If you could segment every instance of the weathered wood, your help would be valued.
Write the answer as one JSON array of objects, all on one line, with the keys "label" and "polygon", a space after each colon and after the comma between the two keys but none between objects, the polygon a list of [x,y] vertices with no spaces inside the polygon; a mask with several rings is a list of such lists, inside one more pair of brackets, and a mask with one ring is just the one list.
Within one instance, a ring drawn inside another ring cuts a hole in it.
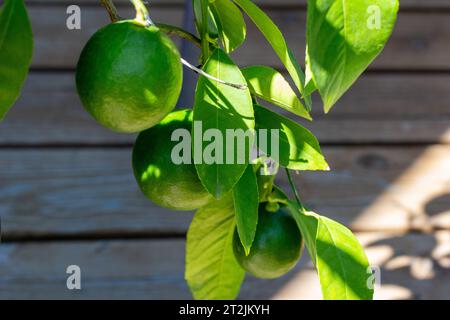
[{"label": "weathered wood", "polygon": [[[0,211],[4,239],[16,239],[20,237],[91,235],[98,237],[104,235],[165,235],[182,234],[187,230],[192,214],[188,212],[172,212],[158,207],[144,197],[138,189],[134,180],[130,163],[131,153],[130,148],[116,149],[89,149],[4,149],[0,151]],[[421,227],[449,227],[449,202],[441,197],[449,192],[450,178],[450,146],[433,146],[427,147],[326,147],[323,151],[332,168],[332,172],[303,172],[295,177],[304,201],[311,209],[349,225],[358,231],[377,230],[405,230]],[[282,175],[279,183],[285,190],[289,190],[286,180]]]},{"label": "weathered wood", "polygon": [[[24,243],[0,245],[0,299],[47,299],[51,298],[70,299],[94,298],[101,299],[187,299],[191,297],[183,277],[184,271],[184,240],[131,240],[125,241],[116,240],[112,241]],[[356,234],[366,248],[371,265],[380,267],[382,287],[376,291],[376,299],[449,299],[450,267],[448,261],[450,232],[442,231],[434,234],[396,234],[380,233]],[[239,297],[243,299],[321,299],[320,290],[317,279],[305,254],[300,264],[286,276],[276,280],[259,280],[249,277],[245,281]],[[66,268],[70,265],[78,265],[81,269],[81,291],[69,291],[66,287]]]},{"label": "weathered wood", "polygon": [[[385,50],[372,66],[371,69],[431,69],[440,70],[444,68],[450,68],[449,46],[450,30],[450,20],[447,13],[431,13],[423,14],[411,12],[402,12],[399,17],[394,33]],[[82,7],[82,30],[67,30],[66,25],[66,6],[31,6],[29,10],[35,35],[35,51],[33,63],[33,67],[46,68],[74,68],[82,47],[96,30],[108,22],[108,16],[103,8],[95,6],[88,6]],[[305,23],[305,9],[291,9],[287,10],[271,8],[266,11],[275,21],[286,36],[287,40],[299,58],[303,59],[305,39],[304,33]],[[235,56],[238,63],[242,65],[257,64],[264,64],[280,67],[280,63],[268,45],[252,23],[248,23],[248,40]],[[156,21],[180,25],[182,20],[182,8],[171,6],[165,7],[156,7],[152,9],[152,16]],[[125,17],[132,17],[134,12],[129,8],[124,8],[119,11]]]},{"label": "weathered wood", "polygon": [[[323,115],[321,100],[314,99],[314,123],[309,123],[299,118],[292,117],[313,131],[322,143],[343,143],[416,142],[450,142],[450,75],[394,74],[373,74],[369,73],[359,79],[351,90],[343,97],[329,114]],[[135,136],[114,133],[100,126],[84,110],[77,95],[73,72],[31,72],[21,97],[0,126],[0,144],[6,145],[25,144],[29,145],[46,144],[115,144],[132,143]],[[281,108],[276,110],[287,115]]]}]

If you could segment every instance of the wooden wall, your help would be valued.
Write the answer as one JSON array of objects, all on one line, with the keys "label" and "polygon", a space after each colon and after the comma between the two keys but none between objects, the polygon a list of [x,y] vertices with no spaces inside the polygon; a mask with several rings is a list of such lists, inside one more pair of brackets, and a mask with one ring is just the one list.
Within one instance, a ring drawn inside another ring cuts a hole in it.
[{"label": "wooden wall", "polygon": [[[134,136],[114,134],[98,125],[83,111],[75,91],[74,70],[81,48],[94,31],[108,22],[108,16],[97,0],[28,0],[28,5],[35,36],[35,51],[31,72],[21,97],[0,127],[0,209],[3,242],[0,246],[0,298],[190,298],[184,279],[184,236],[193,213],[176,213],[156,207],[140,194],[132,176],[130,154]],[[394,33],[384,52],[330,113],[324,117],[319,99],[314,106],[315,123],[302,123],[317,135],[332,169],[326,173],[302,173],[295,178],[305,202],[314,210],[351,226],[366,247],[372,264],[380,266],[382,286],[377,292],[377,298],[450,298],[450,0],[402,0],[398,22]],[[275,281],[246,280],[239,298],[320,298],[319,288],[310,264],[305,257],[295,271]],[[289,43],[302,60],[304,50],[305,0],[258,0],[285,33]],[[278,61],[252,24],[248,23],[248,41],[234,56],[239,65],[262,64],[281,67]],[[156,21],[182,25],[182,0],[153,0],[150,14]],[[66,267],[73,263],[82,268],[82,291],[74,292],[66,289]],[[82,30],[69,30],[65,27],[66,9],[69,4],[79,4],[82,10]],[[122,16],[131,17],[133,12],[127,0],[115,0]],[[285,187],[286,179],[281,176],[280,184]]]}]

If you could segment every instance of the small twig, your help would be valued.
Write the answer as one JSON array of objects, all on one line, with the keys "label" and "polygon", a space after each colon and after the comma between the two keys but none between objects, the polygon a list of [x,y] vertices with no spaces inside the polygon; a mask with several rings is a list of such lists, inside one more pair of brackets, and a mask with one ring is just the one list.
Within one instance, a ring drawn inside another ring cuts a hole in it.
[{"label": "small twig", "polygon": [[182,58],[181,57],[181,62],[187,67],[195,72],[212,80],[222,84],[225,85],[238,89],[243,90],[247,89],[247,85],[236,84],[230,83],[220,79],[213,76],[194,66]]},{"label": "small twig", "polygon": [[201,41],[202,55],[202,59],[203,63],[205,63],[209,57],[209,44],[208,17],[209,17],[208,12],[209,0],[200,0],[201,2],[201,15],[202,19],[201,32]]},{"label": "small twig", "polygon": [[294,194],[296,200],[298,204],[301,208],[305,208],[304,207],[300,199],[300,197],[296,187],[294,183],[289,169],[287,168],[285,168],[286,174],[287,175],[290,186]]},{"label": "small twig", "polygon": [[111,0],[100,0],[102,5],[105,7],[109,15],[110,19],[112,22],[116,22],[120,20],[120,17],[118,13],[117,9]]},{"label": "small twig", "polygon": [[159,23],[156,23],[156,25],[160,30],[168,35],[176,35],[191,42],[199,48],[201,48],[201,40],[193,34],[179,27],[171,25]]}]

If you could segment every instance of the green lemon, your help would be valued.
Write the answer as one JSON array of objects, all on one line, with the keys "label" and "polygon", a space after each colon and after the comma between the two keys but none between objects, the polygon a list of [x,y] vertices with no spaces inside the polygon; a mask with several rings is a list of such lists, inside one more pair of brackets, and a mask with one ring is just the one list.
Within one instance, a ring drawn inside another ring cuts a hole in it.
[{"label": "green lemon", "polygon": [[155,26],[145,27],[132,20],[125,20],[108,25],[97,31],[90,39],[82,51],[77,67],[76,76],[76,82],[79,95],[86,110],[101,124],[115,131],[122,132],[138,132],[149,128],[155,125],[175,108],[182,86],[182,69],[179,52],[173,42]]},{"label": "green lemon", "polygon": [[172,133],[178,129],[185,129],[186,134],[191,130],[193,114],[191,110],[179,110],[171,113],[166,117],[156,126],[140,133],[134,145],[132,160],[135,177],[143,193],[151,200],[160,206],[177,210],[192,210],[203,206],[211,200],[212,196],[208,193],[199,180],[196,170],[191,157],[188,164],[175,164],[181,162],[179,159],[172,159],[172,153],[174,153],[174,157],[183,156],[183,152],[173,152],[175,146],[181,142],[177,141],[171,141]]},{"label": "green lemon", "polygon": [[303,241],[300,233],[295,221],[283,207],[276,212],[270,212],[266,210],[266,203],[261,203],[259,208],[258,223],[254,240],[249,254],[247,257],[240,241],[237,229],[235,230],[233,240],[233,251],[240,265],[250,274],[256,277],[269,279],[279,277],[285,274],[295,266],[301,255],[303,248]]}]

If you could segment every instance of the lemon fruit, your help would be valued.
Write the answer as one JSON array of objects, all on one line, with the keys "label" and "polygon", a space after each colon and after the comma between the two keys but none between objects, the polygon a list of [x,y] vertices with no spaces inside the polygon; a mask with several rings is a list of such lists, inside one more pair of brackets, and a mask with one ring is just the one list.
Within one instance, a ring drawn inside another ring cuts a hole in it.
[{"label": "lemon fruit", "polygon": [[160,206],[177,210],[192,210],[203,206],[211,200],[212,196],[208,193],[199,180],[195,167],[191,158],[189,164],[175,164],[172,158],[172,149],[180,142],[176,141],[171,141],[172,134],[175,130],[180,129],[191,130],[193,114],[191,110],[179,110],[171,113],[166,117],[156,126],[140,133],[134,145],[132,160],[135,177],[143,193],[151,200]]},{"label": "lemon fruit", "polygon": [[89,40],[81,53],[76,72],[76,81],[78,93],[85,108],[99,123],[115,131],[122,132],[138,132],[149,128],[155,125],[175,108],[182,86],[182,69],[179,52],[173,42],[155,26],[145,27],[133,20],[126,20],[110,24],[97,31]]},{"label": "lemon fruit", "polygon": [[242,268],[255,277],[268,279],[280,277],[292,269],[298,261],[302,253],[303,247],[303,240],[295,221],[283,207],[276,212],[270,212],[266,210],[267,203],[261,203],[259,207],[257,231],[249,254],[247,257],[240,241],[237,229],[235,230],[233,240],[233,250],[236,258]]}]

